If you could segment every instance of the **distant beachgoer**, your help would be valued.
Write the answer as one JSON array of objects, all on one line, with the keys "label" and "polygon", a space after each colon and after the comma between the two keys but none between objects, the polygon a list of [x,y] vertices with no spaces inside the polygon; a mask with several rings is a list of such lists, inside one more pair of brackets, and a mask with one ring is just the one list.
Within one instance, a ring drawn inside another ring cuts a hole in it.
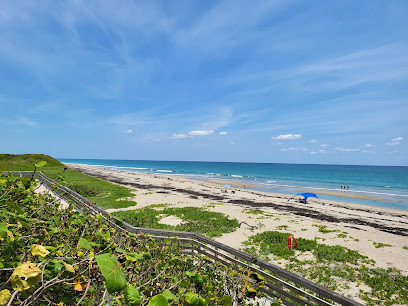
[{"label": "distant beachgoer", "polygon": [[347,186],[347,190],[349,190],[349,186]]},{"label": "distant beachgoer", "polygon": [[244,190],[246,188],[245,184],[244,186]]},{"label": "distant beachgoer", "polygon": [[232,194],[236,194],[235,193],[234,189],[233,191],[231,191]]},{"label": "distant beachgoer", "polygon": [[341,184],[341,189],[343,189],[343,186]]}]

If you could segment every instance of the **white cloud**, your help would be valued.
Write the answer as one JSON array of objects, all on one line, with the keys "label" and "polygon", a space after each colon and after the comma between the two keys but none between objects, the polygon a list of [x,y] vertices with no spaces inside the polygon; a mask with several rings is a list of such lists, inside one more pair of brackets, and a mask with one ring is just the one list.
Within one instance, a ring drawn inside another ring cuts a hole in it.
[{"label": "white cloud", "polygon": [[170,135],[170,138],[178,139],[187,138],[191,136],[184,134],[177,134],[173,133],[171,137]]},{"label": "white cloud", "polygon": [[310,154],[316,154],[318,152],[312,151],[311,150]]},{"label": "white cloud", "polygon": [[350,148],[335,148],[335,150],[343,152],[356,152],[360,151],[360,149]]},{"label": "white cloud", "polygon": [[328,147],[330,145],[326,144],[323,144],[319,146],[323,147]]},{"label": "white cloud", "polygon": [[315,139],[313,139],[308,142],[312,143],[316,143],[318,141]]},{"label": "white cloud", "polygon": [[403,139],[403,137],[398,137],[394,138],[391,141],[391,142],[385,144],[390,146],[399,145]]},{"label": "white cloud", "polygon": [[366,147],[373,147],[373,145],[371,144],[366,144]]},{"label": "white cloud", "polygon": [[131,129],[129,129],[124,132],[130,134],[133,133],[133,130]]},{"label": "white cloud", "polygon": [[301,134],[284,134],[274,137],[271,138],[274,140],[295,140],[301,138]]},{"label": "white cloud", "polygon": [[32,120],[26,117],[22,116],[21,116],[17,118],[17,122],[20,124],[28,126],[34,126],[38,125],[38,122]]},{"label": "white cloud", "polygon": [[209,135],[214,133],[214,130],[204,131],[206,130],[198,130],[194,131],[190,131],[189,134],[191,136],[204,136]]},{"label": "white cloud", "polygon": [[277,142],[276,145],[281,145],[282,143],[281,142]]},{"label": "white cloud", "polygon": [[283,148],[279,150],[282,151],[284,152],[296,150],[296,148],[292,148],[294,147],[290,148]]},{"label": "white cloud", "polygon": [[322,153],[326,153],[326,150],[323,150],[323,149],[318,152]]},{"label": "white cloud", "polygon": [[220,135],[227,135],[227,132],[223,131],[218,134]]},{"label": "white cloud", "polygon": [[307,148],[302,148],[301,150],[305,152],[309,151],[308,150]]}]

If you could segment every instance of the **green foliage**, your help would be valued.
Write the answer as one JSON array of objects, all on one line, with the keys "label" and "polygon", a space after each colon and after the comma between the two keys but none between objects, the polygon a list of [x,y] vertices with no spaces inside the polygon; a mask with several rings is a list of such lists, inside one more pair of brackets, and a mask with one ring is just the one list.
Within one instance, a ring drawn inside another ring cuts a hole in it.
[{"label": "green foliage", "polygon": [[332,230],[328,229],[326,225],[318,225],[314,224],[313,226],[317,227],[319,228],[319,232],[324,233],[338,232],[340,230]]},{"label": "green foliage", "polygon": [[[288,260],[285,268],[304,277],[312,280],[332,290],[339,291],[340,288],[348,289],[350,282],[358,284],[363,283],[372,289],[368,291],[361,291],[359,295],[368,305],[381,305],[408,304],[408,276],[401,275],[401,272],[395,269],[372,268],[374,261],[356,251],[338,245],[334,246],[325,245],[313,240],[298,238],[298,245],[296,249],[289,250],[287,246],[287,239],[290,233],[283,233],[275,231],[268,231],[251,236],[244,244],[247,247],[243,250],[255,256],[268,258],[271,256]],[[308,260],[301,260],[297,257],[305,252],[310,253],[314,259]]]},{"label": "green foliage", "polygon": [[161,294],[155,296],[153,296],[150,301],[149,300],[148,306],[165,306],[169,305],[169,304],[165,296]]},{"label": "green foliage", "polygon": [[[12,304],[29,302],[39,306],[54,303],[93,305],[105,304],[105,291],[109,291],[111,300],[118,305],[136,305],[159,302],[158,305],[177,304],[186,304],[185,296],[189,293],[197,294],[200,304],[221,304],[229,299],[224,296],[235,297],[235,303],[246,303],[243,291],[245,286],[247,271],[238,273],[219,263],[215,264],[206,257],[185,255],[181,251],[178,242],[156,240],[144,234],[137,235],[115,230],[106,224],[102,217],[84,214],[73,210],[72,204],[67,210],[61,210],[55,199],[48,195],[34,194],[35,184],[10,175],[0,177],[0,298]],[[11,297],[9,293],[15,290],[22,290]],[[13,203],[18,209],[11,209],[7,203]]]},{"label": "green foliage", "polygon": [[102,273],[105,279],[105,282],[108,292],[112,294],[125,288],[127,283],[123,273],[123,269],[117,259],[109,253],[98,255],[95,258]]},{"label": "green foliage", "polygon": [[[220,236],[224,233],[234,232],[238,226],[239,228],[239,222],[235,219],[231,219],[221,213],[205,211],[207,210],[194,207],[172,208],[164,208],[163,210],[157,211],[149,207],[141,209],[115,212],[113,215],[118,217],[134,226],[139,227],[162,229],[182,231],[195,232],[206,235],[210,237]],[[165,216],[174,215],[180,218],[184,221],[181,225],[173,226],[159,223],[160,219],[159,216]]]},{"label": "green foliage", "polygon": [[142,299],[138,290],[128,283],[125,290],[124,295],[126,304],[129,306],[137,306],[141,304]]},{"label": "green foliage", "polygon": [[265,213],[265,212],[259,209],[243,209],[242,212],[247,214],[262,215]]},{"label": "green foliage", "polygon": [[387,247],[391,247],[393,245],[382,243],[373,242],[373,245],[377,248]]},{"label": "green foliage", "polygon": [[68,169],[64,171],[66,167],[60,162],[49,156],[41,154],[26,154],[22,155],[0,154],[0,171],[34,171],[35,165],[41,164],[43,161],[47,163],[39,169],[46,175],[53,179],[58,179],[58,182],[94,202],[99,206],[103,208],[122,208],[136,205],[136,202],[127,200],[121,200],[122,198],[133,197],[131,190],[126,187],[115,184]]},{"label": "green foliage", "polygon": [[176,295],[174,295],[171,291],[167,289],[168,290],[163,291],[162,294],[166,298],[168,302],[174,302],[175,304],[179,304],[179,300]]},{"label": "green foliage", "polygon": [[[8,154],[0,154],[0,171],[33,171],[35,167],[43,167],[41,170],[51,167],[64,167],[64,165],[55,159],[47,155],[41,154],[24,154],[20,155]],[[46,164],[42,163],[46,161]]]}]

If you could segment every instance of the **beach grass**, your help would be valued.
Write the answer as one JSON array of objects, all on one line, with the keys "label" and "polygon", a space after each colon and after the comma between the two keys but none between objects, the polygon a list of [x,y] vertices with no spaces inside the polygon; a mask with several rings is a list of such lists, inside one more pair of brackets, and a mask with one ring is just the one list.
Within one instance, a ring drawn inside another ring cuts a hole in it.
[{"label": "beach grass", "polygon": [[35,164],[41,161],[47,161],[46,165],[40,168],[41,172],[53,179],[58,180],[59,183],[77,192],[103,208],[122,208],[136,205],[138,203],[124,198],[133,197],[132,191],[129,188],[86,175],[70,169],[63,170],[67,167],[55,159],[49,156],[41,154],[25,154],[21,155],[5,154],[0,154],[0,171],[33,171],[35,168]]},{"label": "beach grass", "polygon": [[[220,236],[224,233],[229,233],[235,231],[239,226],[239,222],[235,219],[231,219],[227,216],[221,213],[209,211],[195,207],[184,207],[180,208],[166,207],[164,209],[158,210],[152,209],[157,206],[152,206],[141,209],[114,212],[113,215],[127,222],[136,227],[152,228],[169,230],[193,232],[199,233],[211,237],[215,237]],[[175,226],[159,223],[160,220],[166,216],[175,216],[183,220],[182,224]]]},{"label": "beach grass", "polygon": [[316,240],[305,239],[301,238],[297,239],[298,244],[296,249],[288,249],[287,244],[287,240],[290,233],[274,231],[268,231],[251,236],[244,243],[244,251],[257,257],[267,260],[284,260],[286,269],[318,283],[332,290],[337,291],[341,289],[349,290],[352,285],[358,288],[363,284],[371,289],[369,290],[359,289],[359,296],[368,305],[392,305],[397,304],[404,305],[408,304],[408,277],[404,275],[398,270],[394,268],[374,268],[375,261],[361,254],[357,251],[349,249],[339,245],[331,246],[320,243]]}]

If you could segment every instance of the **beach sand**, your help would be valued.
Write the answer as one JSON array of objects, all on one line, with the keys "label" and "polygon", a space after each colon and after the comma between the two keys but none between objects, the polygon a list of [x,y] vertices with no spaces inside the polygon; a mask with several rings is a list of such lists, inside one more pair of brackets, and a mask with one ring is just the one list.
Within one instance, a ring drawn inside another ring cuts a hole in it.
[{"label": "beach sand", "polygon": [[[291,195],[267,193],[245,189],[239,183],[219,180],[197,181],[180,176],[173,176],[111,171],[103,167],[73,164],[65,164],[70,168],[89,175],[127,186],[135,190],[134,201],[138,202],[135,206],[119,209],[106,209],[110,212],[142,208],[154,204],[168,204],[174,207],[207,207],[208,210],[222,213],[250,225],[257,226],[261,221],[262,227],[254,230],[244,224],[234,232],[214,239],[235,248],[239,249],[243,247],[242,243],[250,236],[260,232],[276,230],[283,225],[288,227],[281,231],[292,233],[296,238],[317,239],[322,243],[329,245],[340,245],[359,252],[364,255],[376,261],[376,266],[383,268],[394,267],[400,270],[404,275],[408,275],[408,250],[401,248],[408,245],[408,211],[402,210],[324,200],[324,205],[312,198],[307,199],[309,204],[305,205],[295,200],[287,202]],[[267,217],[260,215],[250,214],[244,209],[259,209],[266,213]],[[319,225],[325,225],[329,229],[339,231],[327,233],[319,232]],[[228,193],[221,193],[220,185],[229,184]],[[361,195],[342,191],[341,196],[356,197]],[[374,242],[379,243],[390,244],[390,247],[375,248]],[[342,232],[347,232],[347,238],[341,238],[337,235]],[[171,223],[179,221],[170,219]],[[247,189],[252,187],[246,184]],[[316,190],[317,195],[321,191]],[[234,190],[235,194],[230,193]]]}]

